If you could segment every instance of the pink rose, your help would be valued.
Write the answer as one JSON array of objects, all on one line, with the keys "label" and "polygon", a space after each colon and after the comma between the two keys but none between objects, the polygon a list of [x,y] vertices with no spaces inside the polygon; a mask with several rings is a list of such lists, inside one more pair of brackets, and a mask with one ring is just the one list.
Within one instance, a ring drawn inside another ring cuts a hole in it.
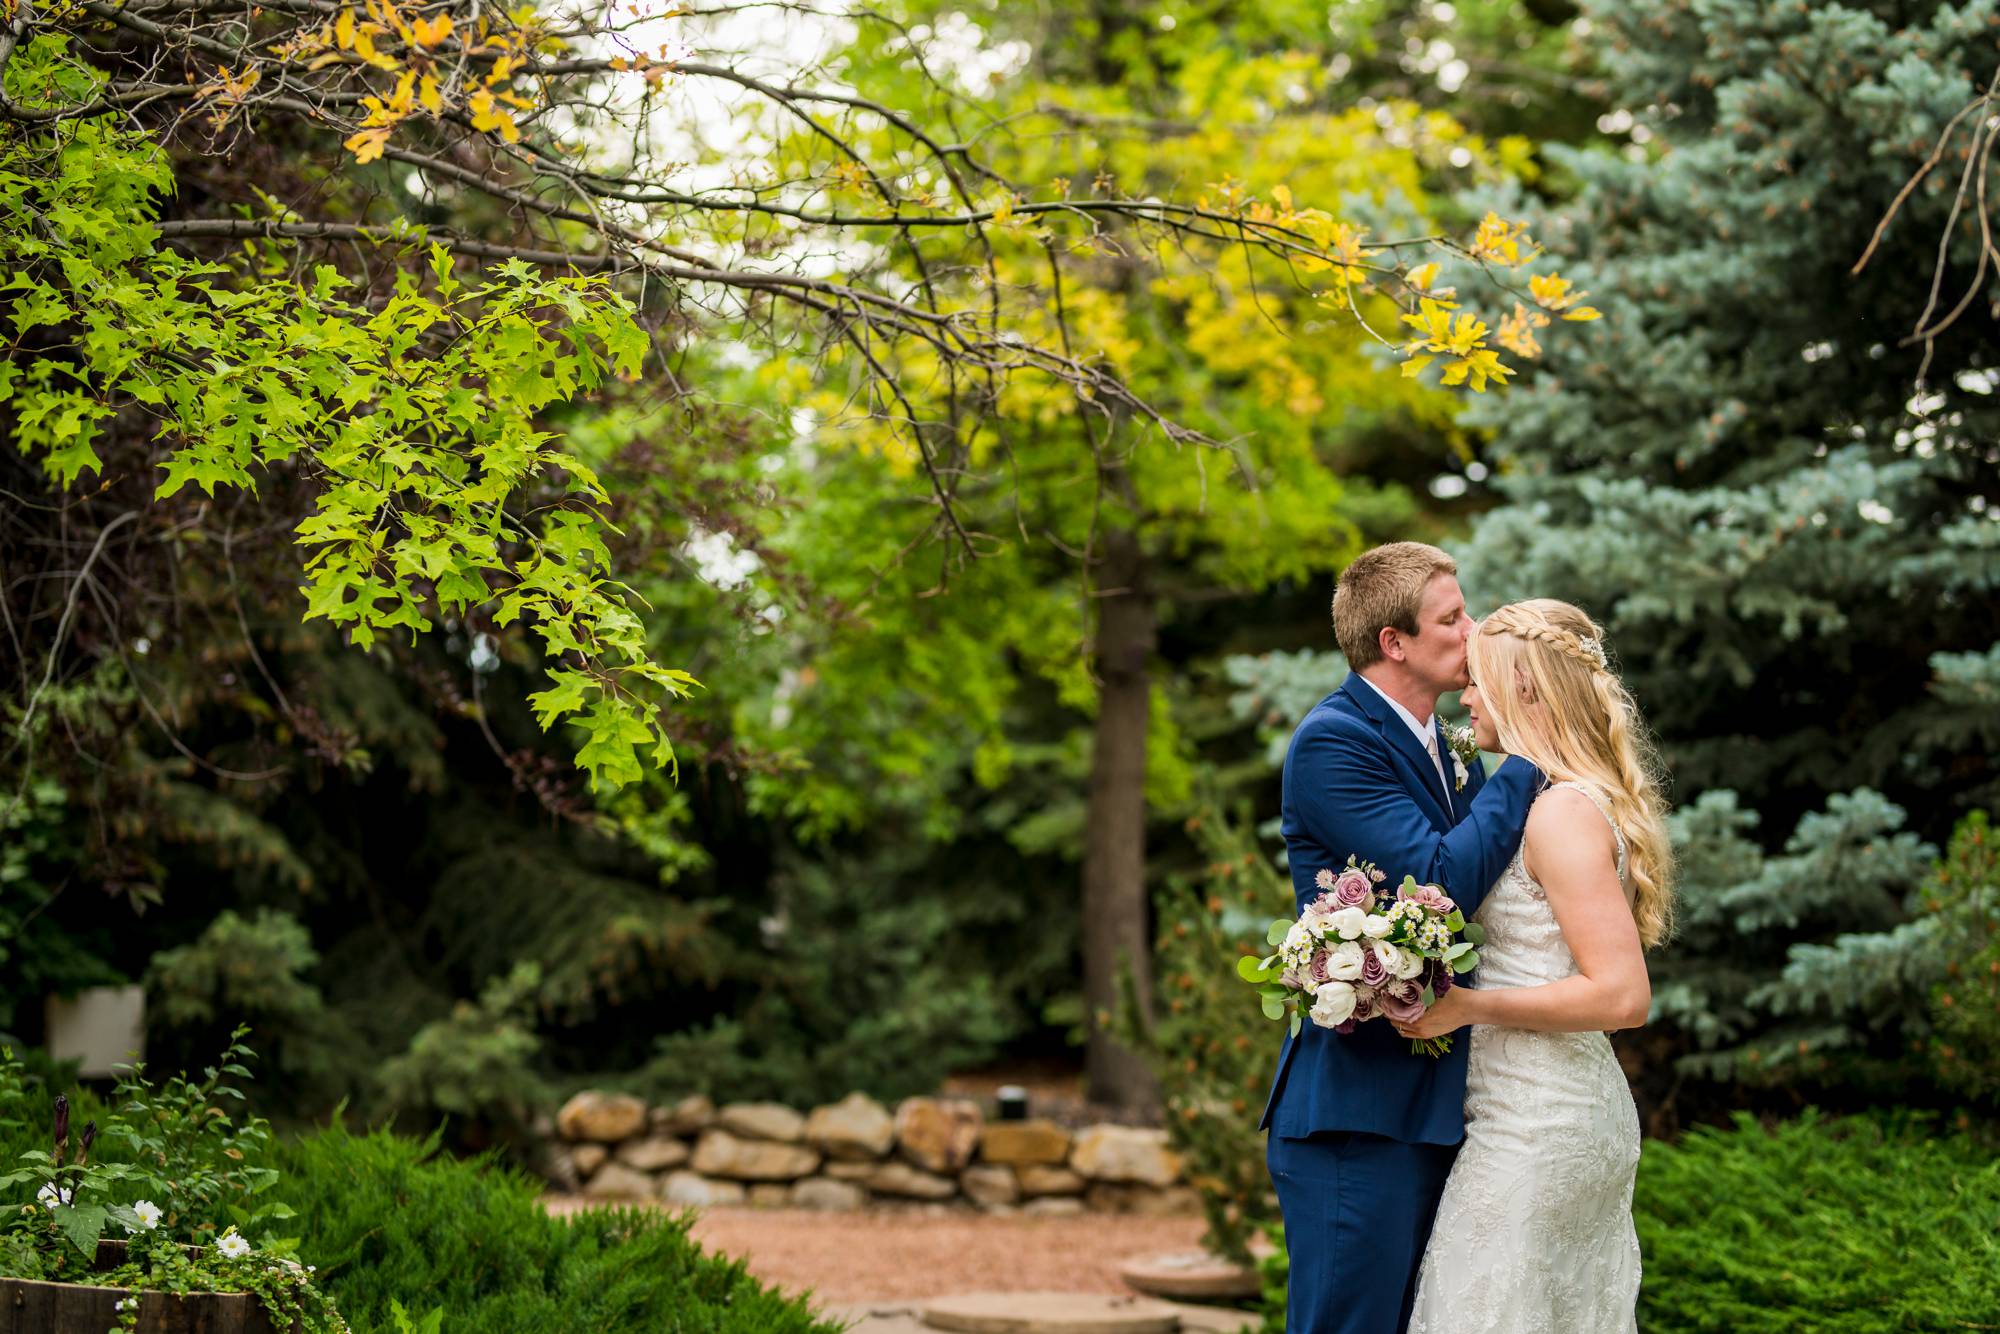
[{"label": "pink rose", "polygon": [[1332,893],[1337,904],[1342,907],[1360,907],[1371,910],[1374,905],[1372,885],[1366,873],[1357,868],[1349,868],[1338,876],[1333,886]]},{"label": "pink rose", "polygon": [[1421,997],[1421,988],[1412,980],[1400,980],[1391,982],[1377,991],[1376,999],[1382,1013],[1393,1022],[1410,1023],[1421,1018],[1425,1010]]},{"label": "pink rose", "polygon": [[1400,892],[1400,897],[1441,915],[1449,915],[1455,908],[1455,903],[1435,885],[1421,885]]},{"label": "pink rose", "polygon": [[1390,974],[1375,950],[1367,949],[1362,952],[1360,980],[1364,985],[1371,987],[1379,987],[1390,980]]}]

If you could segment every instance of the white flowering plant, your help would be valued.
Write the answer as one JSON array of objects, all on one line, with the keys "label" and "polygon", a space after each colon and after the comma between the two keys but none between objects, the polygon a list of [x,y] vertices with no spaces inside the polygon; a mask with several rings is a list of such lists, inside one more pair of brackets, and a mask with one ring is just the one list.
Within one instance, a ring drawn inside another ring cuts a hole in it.
[{"label": "white flowering plant", "polygon": [[[147,1294],[246,1293],[255,1295],[278,1328],[308,1334],[346,1334],[347,1325],[308,1267],[291,1256],[297,1240],[269,1235],[266,1225],[291,1217],[292,1209],[267,1197],[279,1174],[255,1162],[270,1143],[269,1127],[259,1117],[232,1118],[220,1104],[243,1097],[231,1080],[249,1077],[244,1062],[252,1057],[238,1030],[222,1060],[197,1080],[178,1075],[156,1086],[137,1065],[123,1070],[112,1109],[71,1136],[71,1101],[61,1093],[53,1098],[50,1146],[18,1154],[19,1168],[0,1174],[0,1200],[18,1191],[22,1202],[0,1217],[0,1277],[64,1282],[127,1290],[115,1303],[115,1330],[136,1330],[142,1309],[164,1300]],[[9,1050],[0,1047],[0,1109],[18,1109],[30,1101],[22,1065]],[[92,1155],[103,1144],[121,1146],[123,1162]]]},{"label": "white flowering plant", "polygon": [[[1478,964],[1477,947],[1485,941],[1482,927],[1467,920],[1438,885],[1421,885],[1407,875],[1392,896],[1381,887],[1386,877],[1377,867],[1351,856],[1344,870],[1320,869],[1314,882],[1320,892],[1296,919],[1277,919],[1268,927],[1267,942],[1276,952],[1261,958],[1249,954],[1237,960],[1238,976],[1258,989],[1266,1017],[1287,1022],[1295,1036],[1307,1017],[1317,1026],[1347,1035],[1360,1023],[1380,1016],[1404,1022],[1416,1018]],[[1437,1057],[1450,1051],[1450,1037],[1411,1040],[1412,1052]]]}]

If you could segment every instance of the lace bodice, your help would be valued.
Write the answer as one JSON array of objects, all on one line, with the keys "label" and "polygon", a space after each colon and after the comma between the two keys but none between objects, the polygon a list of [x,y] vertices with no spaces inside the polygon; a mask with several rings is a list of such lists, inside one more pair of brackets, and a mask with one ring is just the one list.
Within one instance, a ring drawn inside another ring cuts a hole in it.
[{"label": "lace bodice", "polygon": [[[1549,1033],[1476,1026],[1470,1030],[1465,1142],[1452,1169],[1424,1258],[1409,1334],[1616,1334],[1635,1331],[1641,1257],[1630,1209],[1640,1145],[1637,1111],[1608,1039],[1602,1032]],[[1518,853],[1474,914],[1487,933],[1475,979],[1481,989],[1534,987],[1563,980],[1579,971],[1543,889],[1527,871],[1524,854]],[[1613,823],[1619,876],[1626,876],[1626,844]],[[1605,800],[1583,784],[1563,783],[1588,795],[1610,821]]]}]

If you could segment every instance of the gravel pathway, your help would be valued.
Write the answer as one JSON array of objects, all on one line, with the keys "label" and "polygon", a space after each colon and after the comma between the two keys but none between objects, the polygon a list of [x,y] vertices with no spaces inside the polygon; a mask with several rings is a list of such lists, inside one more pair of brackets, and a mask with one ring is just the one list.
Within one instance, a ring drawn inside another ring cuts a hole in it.
[{"label": "gravel pathway", "polygon": [[[812,1290],[817,1303],[846,1304],[972,1292],[1050,1290],[1125,1293],[1118,1267],[1133,1256],[1194,1249],[1203,1229],[1199,1218],[1152,1218],[1112,1215],[1048,1218],[893,1210],[849,1214],[782,1209],[714,1207],[700,1214],[691,1232],[705,1248],[739,1258],[757,1277],[790,1291]],[[580,1200],[552,1198],[548,1207],[559,1214],[582,1206]]]}]

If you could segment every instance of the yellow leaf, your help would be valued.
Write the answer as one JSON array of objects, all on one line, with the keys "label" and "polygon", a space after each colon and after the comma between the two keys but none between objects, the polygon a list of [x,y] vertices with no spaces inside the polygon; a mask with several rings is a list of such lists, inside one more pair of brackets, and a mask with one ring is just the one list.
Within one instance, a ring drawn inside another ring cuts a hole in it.
[{"label": "yellow leaf", "polygon": [[474,91],[467,104],[473,128],[482,132],[499,129],[506,115],[496,104],[491,92],[483,88]]},{"label": "yellow leaf", "polygon": [[505,111],[498,111],[500,121],[499,128],[503,140],[509,143],[518,143],[521,137],[519,129],[512,115]]},{"label": "yellow leaf", "polygon": [[388,128],[361,130],[344,141],[343,147],[355,155],[357,163],[366,164],[380,159],[390,133]]},{"label": "yellow leaf", "polygon": [[1406,278],[1411,287],[1422,290],[1431,289],[1437,277],[1440,269],[1439,263],[1431,262],[1411,271]]},{"label": "yellow leaf", "polygon": [[1293,208],[1293,196],[1288,187],[1281,183],[1273,187],[1272,194],[1273,198],[1282,211],[1291,212]]},{"label": "yellow leaf", "polygon": [[1469,363],[1463,360],[1458,360],[1447,366],[1441,375],[1441,384],[1448,386],[1454,386],[1464,383],[1471,368]]},{"label": "yellow leaf", "polygon": [[1595,309],[1587,306],[1578,308],[1564,313],[1562,319],[1569,321],[1588,321],[1601,318],[1601,313]]},{"label": "yellow leaf", "polygon": [[412,109],[416,76],[414,71],[405,70],[399,77],[388,104],[389,111],[397,118],[408,116]]},{"label": "yellow leaf", "polygon": [[411,26],[411,35],[418,45],[427,49],[437,46],[453,33],[453,18],[448,14],[443,14],[434,19],[419,18]]},{"label": "yellow leaf", "polygon": [[1433,356],[1424,355],[1412,357],[1403,363],[1401,370],[1402,375],[1407,378],[1414,378],[1435,360]]},{"label": "yellow leaf", "polygon": [[442,111],[442,97],[436,78],[426,74],[421,82],[418,94],[418,101],[434,115],[440,115]]},{"label": "yellow leaf", "polygon": [[356,20],[352,8],[343,8],[335,22],[334,31],[337,44],[342,51],[354,49],[356,42]]}]

